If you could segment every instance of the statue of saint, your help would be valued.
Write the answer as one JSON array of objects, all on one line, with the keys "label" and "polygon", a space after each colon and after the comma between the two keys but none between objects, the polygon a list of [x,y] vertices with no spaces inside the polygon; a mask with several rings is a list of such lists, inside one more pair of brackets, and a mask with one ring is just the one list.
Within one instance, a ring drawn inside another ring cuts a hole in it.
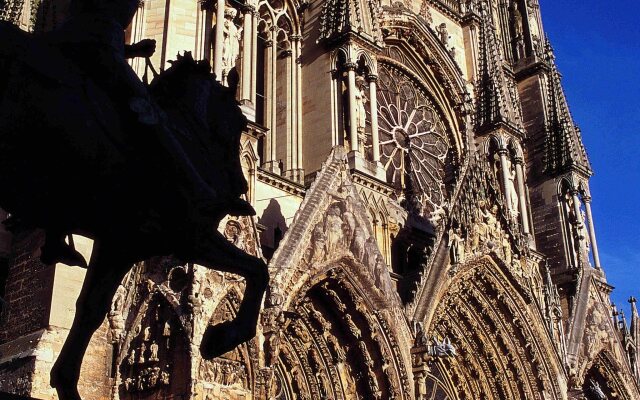
[{"label": "statue of saint", "polygon": [[465,242],[461,234],[460,228],[456,228],[455,230],[450,230],[449,235],[449,245],[451,253],[451,264],[456,264],[464,262],[465,252]]},{"label": "statue of saint", "polygon": [[237,10],[232,7],[227,7],[224,13],[225,19],[223,33],[224,31],[222,58],[222,70],[223,78],[226,78],[231,70],[236,67],[236,62],[240,53],[240,46],[242,29],[236,26],[234,20],[237,14]]},{"label": "statue of saint", "polygon": [[514,169],[510,160],[507,160],[507,173],[508,173],[506,181],[507,186],[506,191],[506,195],[509,199],[510,209],[511,213],[515,215],[518,213],[518,207],[519,203],[518,194],[516,187],[516,173]]}]

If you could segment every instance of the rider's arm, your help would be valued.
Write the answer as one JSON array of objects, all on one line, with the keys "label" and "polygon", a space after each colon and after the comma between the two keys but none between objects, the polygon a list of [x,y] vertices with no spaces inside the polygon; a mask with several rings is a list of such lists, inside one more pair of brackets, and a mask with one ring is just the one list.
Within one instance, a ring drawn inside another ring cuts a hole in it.
[{"label": "rider's arm", "polygon": [[124,46],[125,58],[145,57],[149,57],[153,55],[155,51],[156,47],[156,41],[152,39],[144,39],[139,42],[134,44]]}]

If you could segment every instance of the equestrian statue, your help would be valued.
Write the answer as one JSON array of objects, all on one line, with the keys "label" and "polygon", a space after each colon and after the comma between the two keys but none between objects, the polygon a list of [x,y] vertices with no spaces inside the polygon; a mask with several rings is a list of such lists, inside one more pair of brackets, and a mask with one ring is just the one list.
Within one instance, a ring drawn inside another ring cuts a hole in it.
[{"label": "equestrian statue", "polygon": [[[7,23],[0,23],[0,201],[0,205],[20,226],[43,229],[47,235],[40,256],[45,264],[60,262],[87,268],[72,327],[51,372],[51,383],[62,400],[80,400],[77,387],[82,360],[90,339],[105,318],[117,287],[134,263],[156,256],[172,255],[181,260],[240,275],[247,281],[244,296],[235,319],[207,328],[200,349],[205,360],[223,354],[255,336],[260,307],[269,279],[266,263],[233,246],[216,228],[226,215],[255,215],[253,208],[242,197],[248,189],[240,164],[240,136],[247,123],[235,99],[235,90],[218,84],[207,60],[195,61],[189,52],[182,55],[148,85],[142,82],[126,62],[126,57],[151,57],[156,42],[149,40],[125,47],[123,30],[130,24],[139,0],[71,0],[69,19],[57,30],[34,37]],[[74,233],[94,239],[94,247],[89,263],[64,239]]]}]

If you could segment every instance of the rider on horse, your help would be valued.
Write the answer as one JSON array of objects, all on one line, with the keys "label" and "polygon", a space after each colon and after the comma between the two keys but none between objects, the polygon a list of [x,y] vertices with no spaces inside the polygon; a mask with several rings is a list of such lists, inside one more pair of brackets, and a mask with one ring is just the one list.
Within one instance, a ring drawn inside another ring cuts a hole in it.
[{"label": "rider on horse", "polygon": [[[155,41],[147,39],[130,46],[125,45],[124,30],[130,23],[139,5],[139,0],[72,0],[70,7],[70,17],[52,38],[66,57],[74,62],[99,88],[103,90],[125,118],[125,124],[141,138],[138,143],[154,143],[153,165],[161,169],[165,168],[165,175],[175,177],[180,186],[175,188],[184,192],[184,198],[192,200],[186,205],[190,214],[198,216],[226,201],[235,215],[249,215],[254,213],[247,203],[241,200],[220,199],[217,193],[200,175],[165,122],[166,117],[151,98],[146,85],[141,82],[125,59],[135,57],[149,57],[155,52]],[[84,265],[84,261],[78,253],[64,243],[65,234],[61,232],[47,232],[47,241],[43,249],[42,260],[49,263],[60,261],[77,265]]]}]

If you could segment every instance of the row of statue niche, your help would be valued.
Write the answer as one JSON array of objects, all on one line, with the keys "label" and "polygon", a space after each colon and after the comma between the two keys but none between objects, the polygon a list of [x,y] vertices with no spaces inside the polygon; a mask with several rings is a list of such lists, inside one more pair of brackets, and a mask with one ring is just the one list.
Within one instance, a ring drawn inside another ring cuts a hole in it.
[{"label": "row of statue niche", "polygon": [[143,342],[138,349],[132,348],[127,359],[127,361],[130,365],[134,365],[137,361],[138,364],[143,364],[147,362],[159,362],[158,354],[159,346],[154,340],[149,346],[147,350],[147,345]]},{"label": "row of statue niche", "polygon": [[450,250],[450,257],[452,265],[464,263],[468,255],[478,255],[483,253],[486,249],[495,251],[500,254],[508,265],[512,265],[519,264],[519,259],[517,255],[513,253],[510,239],[508,234],[504,232],[500,225],[498,218],[498,207],[495,205],[489,207],[485,202],[481,201],[470,232],[463,233],[462,227],[452,227],[449,231],[448,245]]},{"label": "row of statue niche", "polygon": [[211,364],[207,371],[206,378],[213,382],[226,386],[240,386],[244,387],[245,385],[247,374],[245,365],[228,362],[223,362],[218,360],[214,360],[209,363]]},{"label": "row of statue niche", "polygon": [[325,261],[325,256],[334,256],[340,254],[340,252],[350,250],[356,260],[362,261],[362,263],[372,269],[375,287],[383,288],[383,277],[386,269],[375,238],[364,228],[357,225],[353,210],[354,202],[352,196],[347,196],[344,202],[331,204],[323,221],[315,225],[312,237],[312,244],[305,260],[310,264]]},{"label": "row of statue niche", "polygon": [[[324,318],[321,312],[316,309],[308,298],[303,301],[303,307],[322,328],[321,333],[327,342],[336,362],[343,362],[346,358],[346,352],[340,345],[335,337],[331,335],[332,324]],[[366,347],[366,345],[362,340],[362,332],[355,323],[351,314],[345,313],[343,316],[343,321],[350,335],[358,341],[357,346],[361,352],[366,365],[371,368],[373,367],[373,361]],[[305,338],[306,334],[299,331],[303,329],[300,325],[293,328],[295,333],[300,339]],[[375,327],[370,325],[369,328],[372,333],[372,337],[374,337]],[[367,318],[368,324],[373,324],[372,320]]]},{"label": "row of statue niche", "polygon": [[161,370],[161,368],[157,366],[146,368],[140,371],[137,377],[129,377],[123,380],[126,391],[130,392],[137,391],[142,391],[155,388],[161,385],[168,386],[170,383],[170,375],[168,371],[169,365],[165,365],[167,370]]},{"label": "row of statue niche", "polygon": [[[131,365],[136,364],[134,363],[143,364],[146,362],[158,362],[159,360],[158,356],[159,346],[156,340],[152,340],[151,327],[149,326],[142,328],[142,324],[138,324],[134,330],[134,335],[138,335],[142,332],[142,342],[138,349],[132,348],[126,361]],[[166,349],[170,349],[170,344],[171,328],[170,323],[167,321],[163,324],[162,335]]]}]

